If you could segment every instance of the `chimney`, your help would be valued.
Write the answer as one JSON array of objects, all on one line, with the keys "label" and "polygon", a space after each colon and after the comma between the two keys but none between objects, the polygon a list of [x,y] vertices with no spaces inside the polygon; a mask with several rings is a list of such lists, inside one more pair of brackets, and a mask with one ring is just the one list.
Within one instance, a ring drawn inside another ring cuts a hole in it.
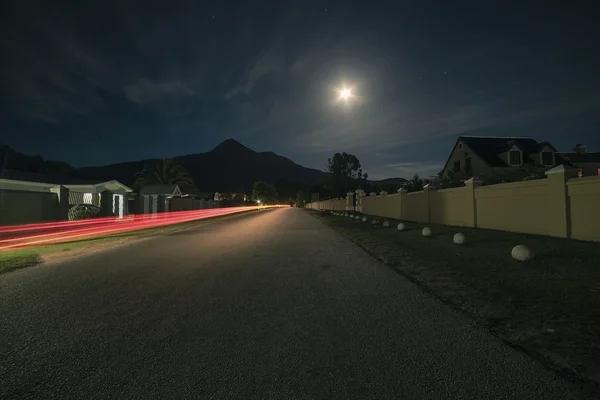
[{"label": "chimney", "polygon": [[586,146],[581,144],[576,144],[572,151],[573,153],[584,154],[586,153]]}]

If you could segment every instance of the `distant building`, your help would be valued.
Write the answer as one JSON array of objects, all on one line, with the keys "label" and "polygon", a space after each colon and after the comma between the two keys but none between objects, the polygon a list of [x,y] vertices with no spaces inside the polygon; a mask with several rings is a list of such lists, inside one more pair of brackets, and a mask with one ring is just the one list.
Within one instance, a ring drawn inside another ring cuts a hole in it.
[{"label": "distant building", "polygon": [[600,176],[600,152],[588,153],[586,150],[586,146],[578,143],[572,150],[571,152],[558,152],[557,155],[559,160],[563,163],[575,167],[579,169],[578,174],[580,177],[587,176]]},{"label": "distant building", "polygon": [[463,173],[466,178],[484,175],[491,175],[508,171],[528,165],[550,168],[557,165],[557,150],[548,142],[538,142],[532,138],[520,137],[493,137],[459,136],[440,175],[442,177],[447,177],[453,173]]}]

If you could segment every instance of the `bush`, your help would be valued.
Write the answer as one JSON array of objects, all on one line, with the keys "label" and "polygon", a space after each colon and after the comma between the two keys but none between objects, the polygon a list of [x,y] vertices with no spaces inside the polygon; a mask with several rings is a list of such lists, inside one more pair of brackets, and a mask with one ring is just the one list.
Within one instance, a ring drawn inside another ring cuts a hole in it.
[{"label": "bush", "polygon": [[89,204],[80,204],[76,205],[70,209],[68,214],[69,220],[79,220],[86,219],[95,218],[100,216],[100,208],[96,206]]}]

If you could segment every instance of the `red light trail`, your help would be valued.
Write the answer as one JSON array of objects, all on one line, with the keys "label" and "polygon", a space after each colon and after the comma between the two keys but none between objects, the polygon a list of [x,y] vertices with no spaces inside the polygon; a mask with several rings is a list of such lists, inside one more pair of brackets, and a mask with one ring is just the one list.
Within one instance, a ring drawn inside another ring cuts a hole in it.
[{"label": "red light trail", "polygon": [[261,206],[239,207],[185,211],[153,214],[144,214],[120,219],[113,217],[106,217],[74,221],[67,221],[20,225],[16,226],[0,226],[0,251],[10,249],[61,243],[77,240],[164,226],[214,217],[261,209],[287,207],[287,205],[277,205],[275,206]]}]

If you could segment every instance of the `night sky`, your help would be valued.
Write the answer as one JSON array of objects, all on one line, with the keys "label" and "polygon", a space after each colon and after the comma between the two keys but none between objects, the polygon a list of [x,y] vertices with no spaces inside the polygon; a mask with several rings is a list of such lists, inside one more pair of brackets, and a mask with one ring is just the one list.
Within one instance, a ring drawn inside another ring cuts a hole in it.
[{"label": "night sky", "polygon": [[[257,151],[274,151],[303,165],[321,169],[336,150],[355,153],[372,178],[409,177],[416,171],[425,177],[441,170],[458,134],[531,137],[550,141],[561,150],[568,150],[576,143],[588,144],[588,150],[600,151],[600,29],[590,1],[588,8],[571,3],[542,8],[522,2],[479,1],[299,2],[297,7],[283,6],[289,2],[186,1],[45,1],[9,0],[0,14],[2,99],[0,105],[0,140],[21,152],[66,161],[77,167],[204,152],[230,137]],[[334,102],[341,84],[353,85],[356,96],[346,105]]]}]

